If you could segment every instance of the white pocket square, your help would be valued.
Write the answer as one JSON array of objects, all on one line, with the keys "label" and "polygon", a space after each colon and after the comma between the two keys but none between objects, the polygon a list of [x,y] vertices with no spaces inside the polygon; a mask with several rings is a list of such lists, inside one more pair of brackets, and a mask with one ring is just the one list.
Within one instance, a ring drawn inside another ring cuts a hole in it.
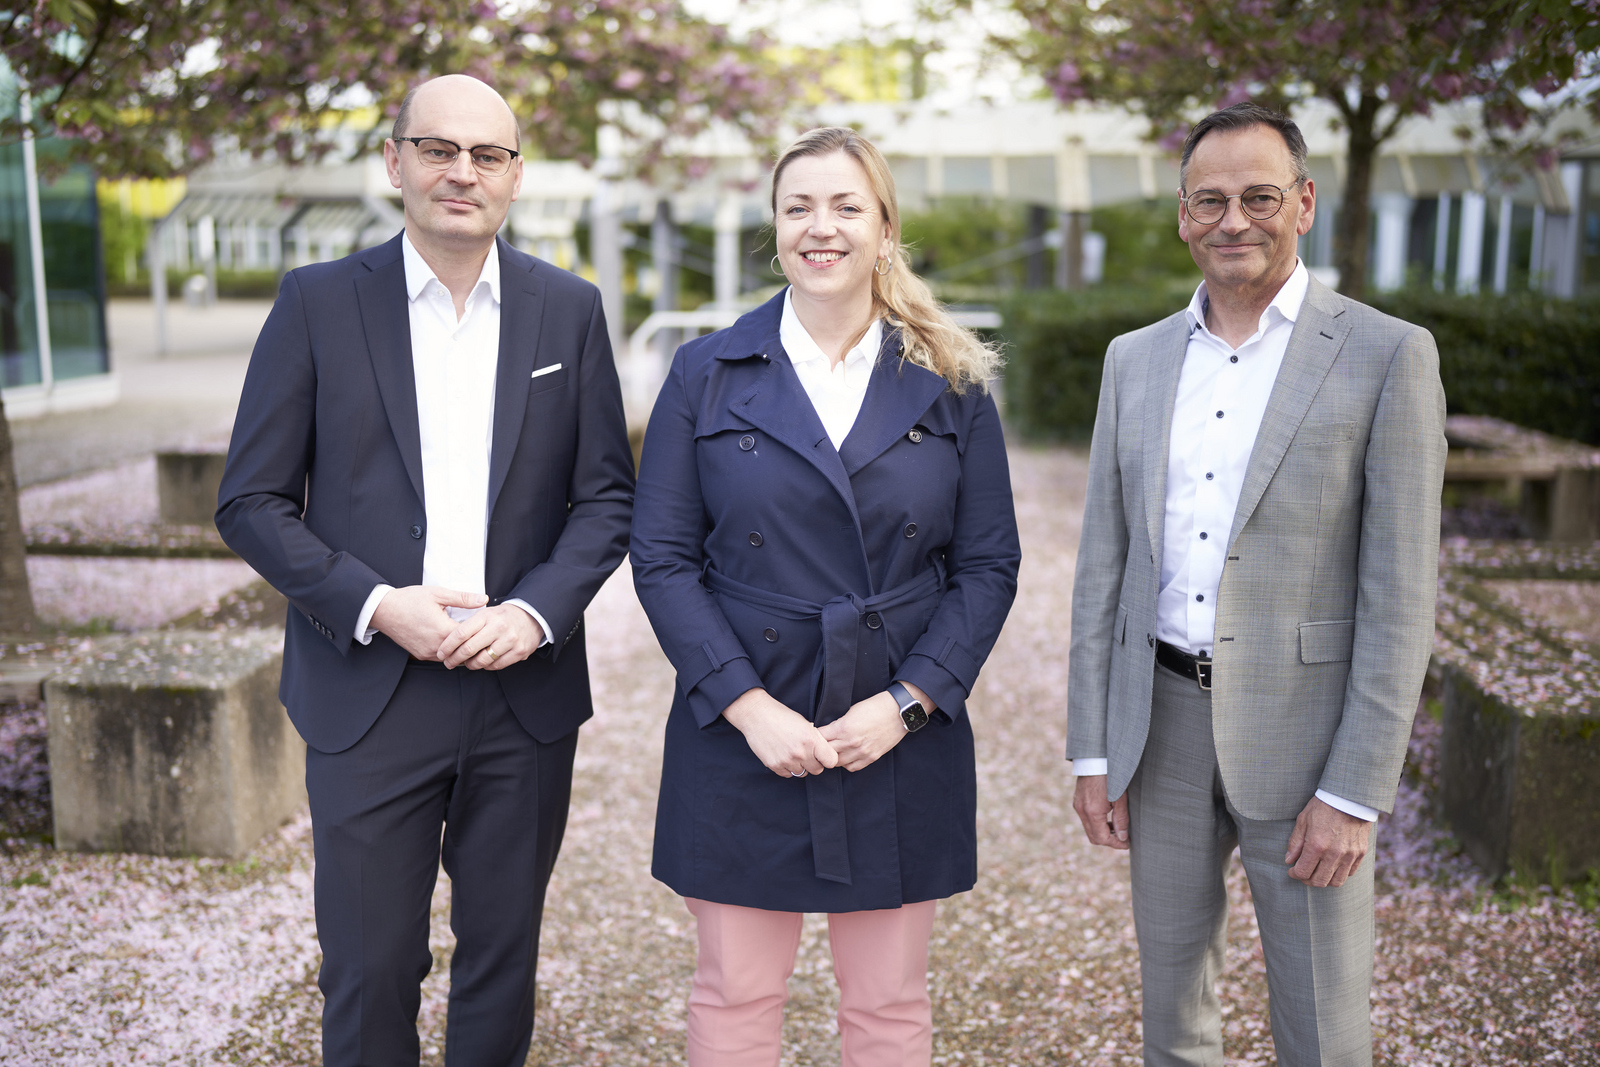
[{"label": "white pocket square", "polygon": [[547,367],[538,369],[532,372],[531,378],[535,378],[555,372],[563,368],[560,362]]}]

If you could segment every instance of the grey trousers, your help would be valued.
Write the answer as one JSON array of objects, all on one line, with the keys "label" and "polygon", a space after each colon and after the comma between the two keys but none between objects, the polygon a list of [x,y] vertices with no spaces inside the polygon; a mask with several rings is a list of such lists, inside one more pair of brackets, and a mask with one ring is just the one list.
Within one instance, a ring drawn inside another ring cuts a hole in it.
[{"label": "grey trousers", "polygon": [[1214,986],[1223,964],[1227,910],[1224,874],[1237,844],[1256,908],[1268,980],[1271,1025],[1278,1062],[1287,1067],[1366,1067],[1372,1062],[1369,999],[1374,946],[1373,852],[1341,888],[1311,888],[1289,877],[1284,858],[1295,820],[1259,821],[1244,818],[1226,798],[1215,753],[1210,696],[1192,681],[1156,667],[1150,729],[1139,768],[1129,787],[1132,892],[1143,984],[1144,1063],[1150,1067],[1222,1067],[1221,1006]]}]

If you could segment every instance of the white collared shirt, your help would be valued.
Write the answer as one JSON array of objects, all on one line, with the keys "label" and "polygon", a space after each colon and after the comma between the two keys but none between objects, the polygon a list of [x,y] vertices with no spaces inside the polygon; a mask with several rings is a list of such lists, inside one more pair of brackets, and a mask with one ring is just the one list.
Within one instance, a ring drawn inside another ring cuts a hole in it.
[{"label": "white collared shirt", "polygon": [[[497,249],[491,248],[458,320],[451,294],[406,235],[401,236],[419,425],[426,522],[422,582],[471,593],[486,593],[485,562],[488,516],[488,489],[501,318],[500,269]],[[375,632],[367,626],[381,598],[394,587],[381,584],[373,589],[359,617],[355,631],[359,642],[367,644]],[[539,623],[548,642],[550,629],[538,612],[521,600],[505,600],[528,611]],[[446,608],[458,622],[482,609]]]},{"label": "white collared shirt", "polygon": [[858,343],[835,365],[816,343],[793,311],[791,299],[792,289],[786,289],[780,326],[780,341],[835,450],[841,447],[858,417],[881,345],[883,320],[874,320]]},{"label": "white collared shirt", "polygon": [[[1210,331],[1205,324],[1207,299],[1205,282],[1198,286],[1186,311],[1190,334],[1174,404],[1168,458],[1160,584],[1156,617],[1156,638],[1194,654],[1212,654],[1218,593],[1230,535],[1249,460],[1296,321],[1309,287],[1309,273],[1300,261],[1259,319],[1257,331],[1236,349]],[[1377,810],[1318,790],[1315,796],[1343,812],[1373,822]],[[1106,759],[1076,759],[1073,770],[1077,775],[1107,774]]]}]

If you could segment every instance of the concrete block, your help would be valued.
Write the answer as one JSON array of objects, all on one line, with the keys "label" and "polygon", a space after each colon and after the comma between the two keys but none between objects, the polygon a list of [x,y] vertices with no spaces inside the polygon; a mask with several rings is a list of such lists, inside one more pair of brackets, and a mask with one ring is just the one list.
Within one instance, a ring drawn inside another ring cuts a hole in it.
[{"label": "concrete block", "polygon": [[181,525],[213,526],[219,490],[226,459],[225,452],[162,452],[157,454],[159,513],[162,522]]},{"label": "concrete block", "polygon": [[174,856],[241,857],[267,832],[287,820],[304,802],[304,746],[276,697],[281,668],[283,631],[273,629],[224,632],[158,631],[100,640],[45,683],[56,847],[65,850],[130,852]]},{"label": "concrete block", "polygon": [[1600,707],[1574,708],[1562,713],[1542,709],[1530,715],[1481,690],[1465,670],[1446,662],[1442,672],[1443,721],[1440,775],[1440,805],[1445,819],[1472,859],[1492,877],[1517,869],[1558,884],[1600,864]]}]

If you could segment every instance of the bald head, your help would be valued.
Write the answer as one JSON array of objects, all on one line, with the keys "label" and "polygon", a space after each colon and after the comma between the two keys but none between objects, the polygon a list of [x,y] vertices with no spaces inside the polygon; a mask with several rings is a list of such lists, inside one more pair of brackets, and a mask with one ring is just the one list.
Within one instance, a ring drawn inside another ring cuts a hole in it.
[{"label": "bald head", "polygon": [[[460,114],[464,111],[490,123],[501,117],[508,135],[489,142],[520,149],[520,133],[514,115],[509,106],[496,90],[476,78],[461,74],[451,74],[432,79],[410,89],[402,101],[391,132],[393,139],[410,135],[413,122],[419,111],[427,116]],[[431,131],[423,130],[418,135],[426,135]]]}]

